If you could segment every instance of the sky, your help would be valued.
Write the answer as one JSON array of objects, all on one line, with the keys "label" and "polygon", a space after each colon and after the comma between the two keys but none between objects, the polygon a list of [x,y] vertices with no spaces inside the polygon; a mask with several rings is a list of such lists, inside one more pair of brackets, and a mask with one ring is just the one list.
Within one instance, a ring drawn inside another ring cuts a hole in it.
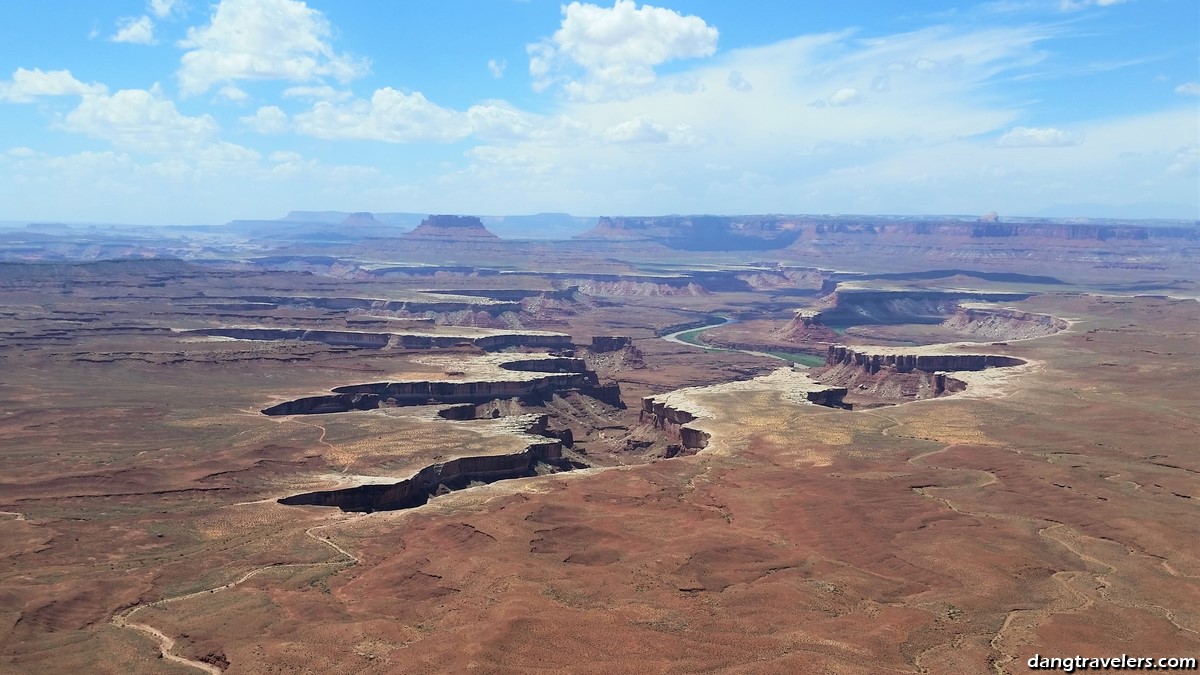
[{"label": "sky", "polygon": [[292,209],[504,215],[562,211],[580,215],[739,214],[982,214],[1200,219],[1200,4],[1193,0],[942,0],[821,2],[697,0],[582,2],[507,0],[352,2],[325,0],[59,0],[0,4],[0,219],[142,224],[201,224],[280,217]]}]

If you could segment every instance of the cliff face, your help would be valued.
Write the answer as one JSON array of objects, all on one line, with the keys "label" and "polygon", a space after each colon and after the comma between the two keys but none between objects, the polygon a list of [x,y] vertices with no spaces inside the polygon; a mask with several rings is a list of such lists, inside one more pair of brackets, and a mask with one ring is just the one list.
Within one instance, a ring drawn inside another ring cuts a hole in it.
[{"label": "cliff face", "polygon": [[472,216],[440,215],[431,215],[423,220],[418,227],[403,236],[410,238],[442,239],[457,240],[498,240],[499,238],[485,227],[479,218]]},{"label": "cliff face", "polygon": [[977,371],[989,368],[1022,365],[1025,361],[1016,357],[981,354],[913,354],[891,353],[870,353],[839,345],[832,345],[827,349],[826,366],[830,368],[843,365],[856,367],[869,374],[874,374],[885,368],[902,373],[917,371],[932,373],[943,371]]},{"label": "cliff face", "polygon": [[651,397],[645,397],[643,401],[643,405],[639,417],[641,422],[649,422],[656,428],[661,430],[670,438],[679,440],[683,448],[694,452],[706,447],[710,439],[710,434],[686,425],[698,418],[690,412],[670,405],[664,401]]}]

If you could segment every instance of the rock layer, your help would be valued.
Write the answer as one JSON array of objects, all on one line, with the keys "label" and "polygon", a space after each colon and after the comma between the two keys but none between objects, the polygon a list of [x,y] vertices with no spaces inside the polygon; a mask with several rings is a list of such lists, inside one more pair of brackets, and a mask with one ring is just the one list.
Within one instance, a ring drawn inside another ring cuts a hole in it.
[{"label": "rock layer", "polygon": [[827,349],[826,366],[853,365],[870,374],[875,374],[885,367],[903,373],[917,371],[932,373],[943,371],[977,371],[995,367],[1004,367],[1022,365],[1025,361],[1016,357],[982,354],[932,354],[881,352],[872,353],[864,350],[840,345],[832,345]]}]

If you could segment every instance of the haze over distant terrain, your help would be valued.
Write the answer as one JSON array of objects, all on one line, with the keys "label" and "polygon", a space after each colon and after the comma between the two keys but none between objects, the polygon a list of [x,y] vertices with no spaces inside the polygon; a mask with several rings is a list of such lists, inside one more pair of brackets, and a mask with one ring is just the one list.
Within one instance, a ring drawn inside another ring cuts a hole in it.
[{"label": "haze over distant terrain", "polygon": [[1020,2],[857,2],[848,7],[810,3],[755,3],[754,8],[714,1],[571,3],[505,1],[365,4],[310,0],[90,2],[0,4],[0,24],[8,27],[0,67],[0,219],[145,224],[216,224],[235,219],[274,219],[289,211],[603,215],[715,213],[1001,214],[1027,216],[1195,219],[1200,211],[1200,88],[1196,68],[1200,29],[1193,0],[1031,0]]}]

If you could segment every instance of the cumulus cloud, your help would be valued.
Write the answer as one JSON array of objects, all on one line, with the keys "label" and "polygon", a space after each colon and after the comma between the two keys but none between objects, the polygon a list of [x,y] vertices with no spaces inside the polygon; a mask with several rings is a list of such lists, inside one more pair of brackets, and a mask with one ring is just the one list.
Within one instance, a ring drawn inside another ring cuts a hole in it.
[{"label": "cumulus cloud", "polygon": [[37,68],[31,69],[17,68],[10,80],[6,82],[0,81],[0,101],[23,103],[31,102],[42,96],[90,95],[103,94],[108,90],[104,85],[94,83],[86,84],[78,80],[67,70],[43,71]]},{"label": "cumulus cloud", "polygon": [[672,60],[711,56],[716,50],[719,33],[698,16],[684,16],[673,10],[646,5],[639,8],[634,0],[617,0],[611,9],[577,1],[562,7],[563,17],[560,28],[548,39],[527,46],[534,89],[540,91],[559,81],[573,98],[594,99],[626,95],[653,83],[656,77],[654,67]]},{"label": "cumulus cloud", "polygon": [[117,32],[110,38],[111,42],[138,44],[155,44],[156,40],[154,36],[154,22],[148,14],[137,18],[129,17],[118,19],[117,24]]},{"label": "cumulus cloud", "polygon": [[1191,96],[1200,96],[1200,83],[1196,82],[1188,82],[1177,86],[1174,90],[1176,94]]},{"label": "cumulus cloud", "polygon": [[1000,147],[1013,148],[1038,147],[1064,147],[1078,145],[1083,141],[1081,135],[1051,127],[1039,128],[1015,127],[1000,137],[997,142]]},{"label": "cumulus cloud", "polygon": [[827,99],[830,106],[846,106],[859,103],[864,99],[861,93],[858,89],[851,87],[844,87],[837,90]]},{"label": "cumulus cloud", "polygon": [[106,140],[118,148],[149,153],[172,153],[193,150],[204,146],[214,140],[219,127],[210,114],[194,117],[181,114],[172,101],[164,99],[156,86],[150,90],[137,89],[121,90],[113,94],[86,94],[79,106],[68,114],[59,126],[64,130]]},{"label": "cumulus cloud", "polygon": [[288,127],[288,116],[283,110],[276,106],[265,106],[259,108],[254,115],[240,117],[239,121],[248,128],[258,133],[265,134],[277,134],[285,132]]},{"label": "cumulus cloud", "polygon": [[299,133],[325,139],[347,139],[374,140],[398,143],[429,142],[452,142],[464,138],[471,133],[471,126],[465,114],[439,106],[429,101],[419,92],[408,94],[386,86],[375,91],[370,101],[359,99],[341,106],[325,100],[317,102],[311,110],[294,116],[295,130]]},{"label": "cumulus cloud", "polygon": [[487,63],[487,67],[493,78],[498,79],[502,78],[507,66],[506,60],[489,59]]},{"label": "cumulus cloud", "polygon": [[335,52],[330,42],[332,28],[324,15],[298,0],[220,0],[206,26],[190,28],[180,46],[188,50],[183,56],[177,75],[183,95],[203,93],[216,84],[245,80],[284,80],[307,83],[328,76],[344,83],[362,75],[368,70],[366,61]]}]

